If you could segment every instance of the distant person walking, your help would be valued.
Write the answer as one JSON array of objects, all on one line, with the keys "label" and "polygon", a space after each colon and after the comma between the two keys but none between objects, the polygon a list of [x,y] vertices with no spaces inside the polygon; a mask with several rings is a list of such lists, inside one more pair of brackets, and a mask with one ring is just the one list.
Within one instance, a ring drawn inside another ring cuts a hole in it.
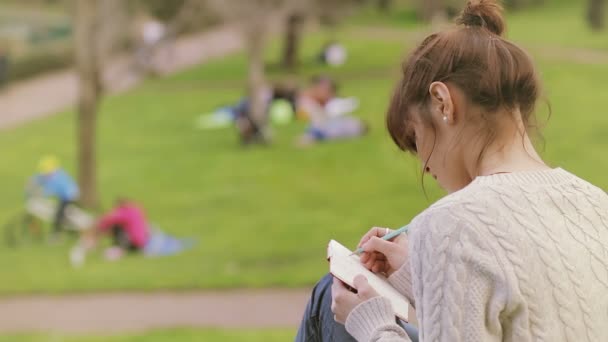
[{"label": "distant person walking", "polygon": [[155,19],[150,18],[144,20],[138,28],[138,46],[135,57],[136,61],[136,67],[137,71],[149,74],[156,72],[156,67],[154,62],[158,49],[167,33],[165,25],[161,22]]}]

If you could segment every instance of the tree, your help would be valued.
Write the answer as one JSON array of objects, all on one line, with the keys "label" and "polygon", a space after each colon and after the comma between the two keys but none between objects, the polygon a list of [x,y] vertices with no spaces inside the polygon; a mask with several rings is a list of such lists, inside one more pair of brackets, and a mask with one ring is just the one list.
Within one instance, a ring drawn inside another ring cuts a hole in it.
[{"label": "tree", "polygon": [[265,48],[267,26],[263,25],[257,25],[250,22],[245,27],[246,48],[248,53],[248,77],[247,88],[249,96],[249,111],[246,120],[239,125],[246,125],[240,129],[246,134],[243,137],[245,143],[256,142],[268,143],[271,139],[267,121],[265,100],[264,97],[264,90],[266,86],[265,69],[263,55]]},{"label": "tree", "polygon": [[153,17],[163,22],[167,27],[169,35],[176,36],[185,32],[192,32],[216,23],[217,19],[212,15],[208,9],[208,5],[206,0],[138,0],[135,4],[136,10],[143,10]]},{"label": "tree", "polygon": [[593,30],[600,30],[604,28],[605,22],[604,18],[605,18],[605,0],[589,0],[588,7],[587,18],[590,25]]},{"label": "tree", "polygon": [[312,0],[309,8],[312,15],[320,19],[322,24],[329,25],[337,25],[342,20],[349,15],[356,6],[364,4],[367,0]]},{"label": "tree", "polygon": [[266,106],[264,94],[266,89],[265,68],[263,57],[268,32],[271,25],[279,18],[285,14],[286,6],[291,0],[207,0],[207,7],[226,21],[237,24],[240,28],[244,40],[248,58],[248,67],[247,86],[249,105],[246,117],[237,124],[241,138],[244,143],[258,142],[265,143],[269,142],[271,138],[266,115]]},{"label": "tree", "polygon": [[294,12],[287,16],[287,19],[283,44],[282,67],[289,70],[293,70],[298,64],[299,48],[301,37],[301,32],[303,24],[305,20],[305,15],[300,12]]},{"label": "tree", "polygon": [[393,1],[391,0],[377,0],[377,5],[378,9],[384,12],[389,12],[393,4]]},{"label": "tree", "polygon": [[163,0],[139,0],[139,5],[146,9],[150,14],[159,20],[165,22],[169,22],[174,19],[186,4],[186,2],[192,2],[185,0],[169,0],[171,1]]},{"label": "tree", "polygon": [[97,33],[100,24],[98,14],[100,0],[77,0],[75,18],[75,41],[76,63],[79,84],[77,132],[78,142],[78,178],[81,191],[81,202],[86,207],[95,207],[98,203],[98,196],[96,182],[96,126],[98,105],[102,90],[100,75],[100,62],[98,58]]},{"label": "tree", "polygon": [[102,71],[105,66],[104,62],[109,61],[111,56],[116,53],[124,51],[125,46],[128,46],[132,37],[129,33],[132,29],[132,14],[127,2],[123,0],[101,0],[97,6],[98,10],[97,19],[98,17],[97,31],[94,36],[98,39],[96,47],[97,57],[99,61],[99,67]]},{"label": "tree", "polygon": [[306,19],[319,19],[323,24],[334,25],[351,12],[349,10],[357,4],[362,4],[365,0],[314,0],[306,1],[296,0],[286,1],[286,10],[287,14],[284,32],[283,49],[281,64],[285,69],[292,70],[297,66],[299,58],[299,48],[302,32]]},{"label": "tree", "polygon": [[422,19],[426,21],[430,21],[439,16],[443,16],[445,13],[445,4],[443,0],[422,0],[419,6],[420,14],[419,14]]}]

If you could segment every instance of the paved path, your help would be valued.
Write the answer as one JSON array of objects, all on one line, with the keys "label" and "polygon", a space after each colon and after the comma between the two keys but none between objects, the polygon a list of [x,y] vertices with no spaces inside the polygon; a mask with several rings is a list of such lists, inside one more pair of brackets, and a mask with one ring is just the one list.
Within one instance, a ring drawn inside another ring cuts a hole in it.
[{"label": "paved path", "polygon": [[[68,69],[51,73],[10,85],[0,92],[0,129],[5,129],[17,126],[35,119],[51,115],[75,105],[77,97],[77,78],[74,69]],[[187,37],[181,38],[173,45],[170,63],[163,63],[162,73],[168,74],[177,72],[188,68],[210,59],[227,55],[236,51],[243,47],[241,36],[234,27],[220,27],[213,30]],[[113,59],[107,66],[103,74],[105,88],[111,93],[123,92],[141,82],[141,77],[129,71],[131,59],[124,56]]]},{"label": "paved path", "polygon": [[270,328],[281,327],[296,328],[300,321],[310,293],[309,289],[266,289],[262,290],[245,290],[206,292],[173,293],[169,292],[151,293],[119,293],[54,296],[31,296],[0,299],[0,333],[32,332],[95,333],[113,333],[142,331],[152,329],[179,327],[259,328]]}]

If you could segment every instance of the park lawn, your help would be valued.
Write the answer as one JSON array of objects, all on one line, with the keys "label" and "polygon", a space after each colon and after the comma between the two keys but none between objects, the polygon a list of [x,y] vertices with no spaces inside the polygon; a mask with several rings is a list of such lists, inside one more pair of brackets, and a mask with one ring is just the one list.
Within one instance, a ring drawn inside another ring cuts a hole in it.
[{"label": "park lawn", "polygon": [[[301,122],[276,128],[275,144],[267,147],[240,148],[232,130],[198,131],[194,129],[195,118],[217,106],[235,101],[242,95],[245,58],[241,55],[224,58],[170,77],[150,81],[127,94],[109,97],[102,103],[99,121],[99,181],[103,204],[107,209],[115,196],[128,196],[142,203],[152,220],[165,230],[179,236],[197,238],[197,248],[177,256],[154,259],[130,257],[115,263],[105,262],[98,256],[92,257],[82,269],[69,267],[67,255],[71,242],[56,246],[29,245],[18,249],[0,248],[0,294],[169,289],[182,290],[212,288],[287,286],[309,286],[328,269],[324,261],[326,242],[333,238],[352,246],[369,227],[375,225],[395,227],[405,224],[442,194],[429,178],[425,180],[426,197],[422,188],[416,159],[400,152],[393,146],[384,129],[383,114],[393,82],[398,76],[399,61],[407,47],[381,38],[361,37],[346,29],[330,33],[311,33],[304,43],[304,61],[298,75],[283,76],[270,65],[272,79],[298,78],[302,83],[315,73],[326,72],[341,81],[341,94],[358,97],[362,103],[358,114],[371,124],[371,134],[360,140],[328,144],[304,150],[297,149],[292,142],[305,127]],[[608,142],[608,117],[601,112],[608,64],[586,65],[540,59],[539,64],[553,112],[545,133],[546,143],[544,155],[551,162],[575,173],[606,189],[608,185],[604,170],[608,167],[608,160],[602,157]],[[0,185],[4,192],[0,199],[0,220],[18,212],[22,201],[22,184],[35,169],[38,158],[45,153],[57,153],[71,172],[75,171],[74,112],[68,112],[0,134],[0,152],[5,166],[0,171]],[[329,36],[338,38],[349,47],[350,61],[343,69],[325,69],[310,62],[319,48]],[[269,49],[268,62],[274,61],[279,47]]]},{"label": "park lawn", "polygon": [[[527,47],[542,48],[567,48],[572,49],[581,48],[608,51],[608,29],[600,32],[593,32],[587,24],[586,19],[587,1],[559,0],[550,0],[546,6],[534,6],[520,10],[507,12],[507,37],[516,40]],[[403,28],[417,30],[423,29],[414,9],[410,5],[408,0],[395,0],[394,5],[394,10],[386,14],[379,11],[373,6],[369,6],[356,13],[348,23],[354,25],[362,25],[378,27]]]},{"label": "park lawn", "polygon": [[167,330],[155,330],[144,333],[137,333],[114,335],[93,336],[91,335],[74,335],[50,333],[46,334],[29,334],[7,335],[0,335],[0,342],[11,342],[15,341],[26,342],[141,342],[163,342],[167,341],[178,342],[220,341],[225,342],[268,342],[292,340],[295,336],[294,330],[230,330],[196,329],[169,329]]},{"label": "park lawn", "polygon": [[557,4],[550,6],[544,6],[518,12],[509,17],[507,22],[508,36],[527,46],[546,47],[578,48],[593,49],[608,51],[608,30],[597,32],[592,31],[586,21],[586,1],[554,0]]}]

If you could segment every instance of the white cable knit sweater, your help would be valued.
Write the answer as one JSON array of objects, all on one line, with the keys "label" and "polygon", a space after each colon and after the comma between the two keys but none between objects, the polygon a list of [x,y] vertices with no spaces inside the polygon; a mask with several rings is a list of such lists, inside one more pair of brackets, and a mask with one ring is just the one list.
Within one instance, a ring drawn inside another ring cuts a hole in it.
[{"label": "white cable knit sweater", "polygon": [[[391,283],[415,303],[422,341],[548,341],[552,342],[569,341],[608,342],[608,196],[600,189],[561,169],[543,171],[502,174],[477,178],[467,187],[442,199],[413,220],[409,236],[410,262],[390,277]],[[408,341],[407,335],[395,323],[391,304],[380,296],[358,305],[347,318],[346,329],[359,341]]]}]

